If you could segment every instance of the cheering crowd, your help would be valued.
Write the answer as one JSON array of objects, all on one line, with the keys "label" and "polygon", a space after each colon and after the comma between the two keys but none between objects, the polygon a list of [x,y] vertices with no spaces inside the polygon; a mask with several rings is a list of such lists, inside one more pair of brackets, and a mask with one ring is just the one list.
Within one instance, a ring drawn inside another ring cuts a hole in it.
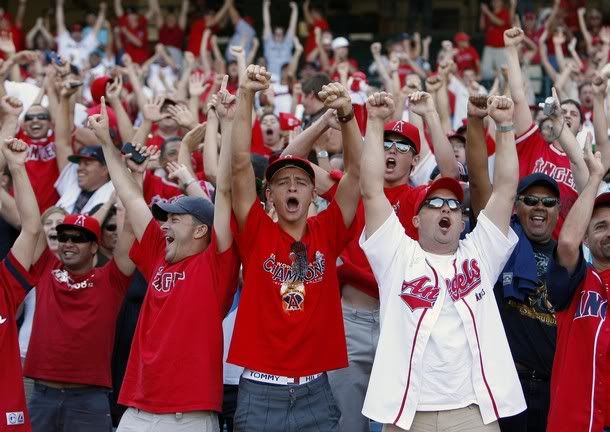
[{"label": "cheering crowd", "polygon": [[[0,432],[333,431],[349,432],[610,431],[610,323],[605,322],[610,278],[610,32],[600,12],[582,0],[558,0],[534,11],[514,0],[481,2],[479,24],[485,40],[480,53],[464,31],[440,42],[418,33],[393,35],[383,42],[372,41],[366,64],[351,56],[348,35],[334,34],[319,4],[262,0],[260,16],[249,17],[231,0],[194,14],[188,0],[169,10],[153,0],[143,9],[100,3],[79,22],[66,22],[63,0],[25,32],[26,0],[19,0],[15,16],[0,11]],[[271,20],[278,8],[290,9],[288,26]],[[224,47],[216,33],[227,26],[235,31]]]}]

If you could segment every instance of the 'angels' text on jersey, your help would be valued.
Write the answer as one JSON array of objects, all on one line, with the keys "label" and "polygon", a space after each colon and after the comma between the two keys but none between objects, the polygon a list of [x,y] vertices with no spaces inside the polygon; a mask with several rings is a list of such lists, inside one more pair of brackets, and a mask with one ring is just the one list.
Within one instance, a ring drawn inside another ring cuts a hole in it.
[{"label": "'angels' text on jersey", "polygon": [[153,279],[152,285],[157,291],[166,293],[170,291],[174,288],[177,281],[185,280],[185,272],[164,272],[164,267],[162,266],[158,268],[158,269]]}]

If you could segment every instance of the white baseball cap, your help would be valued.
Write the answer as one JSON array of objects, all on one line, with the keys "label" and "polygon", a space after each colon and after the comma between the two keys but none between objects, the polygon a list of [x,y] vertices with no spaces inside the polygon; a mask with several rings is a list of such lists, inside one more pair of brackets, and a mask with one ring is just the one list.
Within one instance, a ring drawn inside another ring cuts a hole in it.
[{"label": "white baseball cap", "polygon": [[344,47],[349,47],[349,41],[344,37],[336,37],[332,42],[331,47],[333,50]]}]

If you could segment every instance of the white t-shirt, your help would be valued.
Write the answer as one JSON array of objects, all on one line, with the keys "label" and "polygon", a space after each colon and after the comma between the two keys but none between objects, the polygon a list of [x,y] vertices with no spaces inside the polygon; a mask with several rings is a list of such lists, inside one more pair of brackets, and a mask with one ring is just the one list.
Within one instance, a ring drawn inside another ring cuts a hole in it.
[{"label": "white t-shirt", "polygon": [[223,384],[234,385],[238,385],[244,369],[243,367],[237,366],[226,362],[231,341],[238,307],[233,310],[230,311],[223,321],[222,326],[223,326],[224,344],[223,369]]},{"label": "white t-shirt", "polygon": [[[446,294],[440,313],[432,330],[423,355],[423,376],[420,396],[417,407],[417,411],[438,411],[462,408],[477,402],[471,378],[472,357],[463,324],[451,296]],[[448,280],[454,277],[455,271],[453,267],[454,255],[437,255],[426,253],[426,258],[438,272],[440,280]]]},{"label": "white t-shirt", "polygon": [[280,113],[291,113],[292,96],[289,91],[288,85],[282,84],[278,82],[272,83],[274,94],[274,113],[279,116]]},{"label": "white t-shirt", "polygon": [[410,175],[410,179],[411,183],[415,186],[424,185],[429,183],[432,172],[437,165],[436,159],[433,153],[431,151],[418,161],[418,162],[412,170]]},{"label": "white t-shirt", "polygon": [[59,55],[78,67],[81,68],[85,65],[91,52],[97,48],[98,42],[95,34],[92,32],[85,36],[81,41],[77,42],[71,37],[69,31],[65,31],[56,36],[57,46],[57,51]]},{"label": "white t-shirt", "polygon": [[25,309],[23,322],[19,330],[18,339],[21,359],[25,359],[27,354],[31,333],[36,304],[36,288],[32,288],[27,294],[23,302]]},{"label": "white t-shirt", "polygon": [[[64,209],[69,213],[73,213],[74,206],[79,196],[81,189],[78,184],[78,175],[77,177],[78,164],[72,163],[68,163],[61,172],[59,177],[56,181],[54,185],[60,197],[56,205]],[[95,191],[83,208],[81,209],[80,213],[87,213],[98,204],[107,202],[114,190],[113,182],[109,181]]]}]

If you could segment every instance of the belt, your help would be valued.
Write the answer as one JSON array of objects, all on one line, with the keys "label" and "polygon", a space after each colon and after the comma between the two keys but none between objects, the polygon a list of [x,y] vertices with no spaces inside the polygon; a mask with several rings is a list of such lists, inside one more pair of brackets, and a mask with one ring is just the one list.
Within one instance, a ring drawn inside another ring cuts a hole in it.
[{"label": "belt", "polygon": [[249,380],[271,384],[280,385],[305,384],[315,380],[322,376],[322,373],[300,377],[289,377],[276,375],[255,371],[248,369],[243,369],[242,377]]},{"label": "belt", "polygon": [[97,387],[98,386],[93,386],[85,384],[71,383],[56,382],[41,380],[35,380],[35,383],[43,385],[50,388],[59,389],[77,389]]}]

